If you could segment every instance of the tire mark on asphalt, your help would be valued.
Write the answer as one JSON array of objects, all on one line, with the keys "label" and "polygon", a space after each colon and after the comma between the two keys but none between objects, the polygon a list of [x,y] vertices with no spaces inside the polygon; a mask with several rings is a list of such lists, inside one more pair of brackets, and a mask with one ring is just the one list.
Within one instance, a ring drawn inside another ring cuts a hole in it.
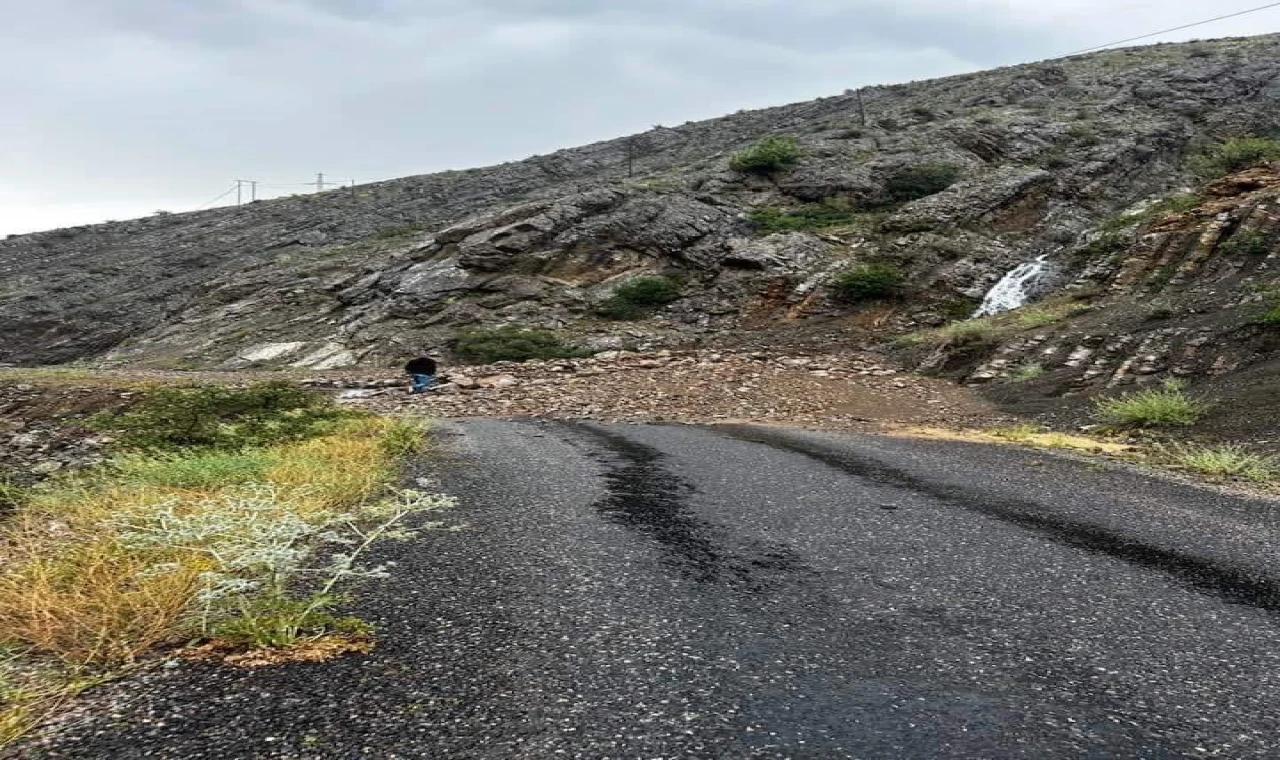
[{"label": "tire mark on asphalt", "polygon": [[607,467],[602,476],[608,492],[593,505],[604,518],[653,540],[662,551],[665,562],[696,583],[720,584],[753,594],[767,594],[790,584],[816,577],[819,573],[806,565],[794,548],[783,544],[734,537],[725,527],[698,518],[690,509],[689,498],[697,488],[662,466],[667,455],[654,448],[623,436],[582,423],[557,421],[556,426],[571,434],[571,441],[592,443],[590,454]]},{"label": "tire mark on asphalt", "polygon": [[1040,502],[985,493],[971,488],[927,480],[905,469],[892,466],[868,457],[837,451],[766,429],[725,424],[710,429],[724,436],[804,456],[858,478],[879,484],[903,488],[1033,531],[1065,545],[1118,559],[1133,565],[1160,571],[1198,590],[1212,594],[1230,603],[1246,605],[1273,613],[1280,613],[1280,582],[1243,566],[1230,564],[1214,558],[1151,545],[1096,524],[1049,513]]}]

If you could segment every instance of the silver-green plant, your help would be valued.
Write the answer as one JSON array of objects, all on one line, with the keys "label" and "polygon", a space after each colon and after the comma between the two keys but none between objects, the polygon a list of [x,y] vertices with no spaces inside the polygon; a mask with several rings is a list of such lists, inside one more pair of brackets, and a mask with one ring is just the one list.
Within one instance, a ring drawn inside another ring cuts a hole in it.
[{"label": "silver-green plant", "polygon": [[[286,647],[310,635],[361,628],[357,620],[335,618],[332,610],[342,599],[336,591],[342,582],[385,577],[391,563],[363,567],[358,561],[377,540],[407,540],[429,524],[413,529],[402,524],[408,516],[455,505],[453,497],[403,489],[392,498],[366,505],[353,514],[319,511],[301,514],[291,508],[276,488],[254,484],[195,504],[172,498],[116,525],[122,543],[135,550],[175,551],[200,555],[212,565],[199,576],[200,586],[193,600],[192,625],[202,635],[215,634],[257,647]],[[173,571],[175,565],[160,565],[150,572]]]}]

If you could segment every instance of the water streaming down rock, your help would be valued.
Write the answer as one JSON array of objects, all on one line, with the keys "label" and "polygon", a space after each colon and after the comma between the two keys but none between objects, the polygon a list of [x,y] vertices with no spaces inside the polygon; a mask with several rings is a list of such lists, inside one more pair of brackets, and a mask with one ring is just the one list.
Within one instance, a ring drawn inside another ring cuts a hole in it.
[{"label": "water streaming down rock", "polygon": [[1021,307],[1034,297],[1048,289],[1056,270],[1048,261],[1049,254],[1044,254],[1031,261],[1023,263],[1009,272],[989,291],[973,317],[985,317]]}]

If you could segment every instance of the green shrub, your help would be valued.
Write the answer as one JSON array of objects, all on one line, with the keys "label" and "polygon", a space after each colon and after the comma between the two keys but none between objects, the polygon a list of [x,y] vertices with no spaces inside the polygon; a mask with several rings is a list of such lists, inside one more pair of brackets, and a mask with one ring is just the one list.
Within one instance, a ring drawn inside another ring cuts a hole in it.
[{"label": "green shrub", "polygon": [[147,389],[139,402],[125,412],[100,414],[91,419],[90,426],[115,435],[119,447],[130,450],[165,450],[190,447],[233,451],[249,447],[264,446],[320,435],[332,429],[332,423],[351,414],[336,406],[328,396],[274,380],[242,388],[207,386],[178,386]]},{"label": "green shrub", "polygon": [[866,264],[855,267],[836,276],[829,285],[841,300],[852,302],[881,298],[895,294],[898,289],[906,280],[905,274],[896,266],[889,264]]},{"label": "green shrub", "polygon": [[1256,256],[1264,256],[1272,250],[1273,246],[1269,236],[1257,230],[1240,230],[1219,245],[1219,252],[1231,255]]},{"label": "green shrub", "polygon": [[586,355],[581,349],[567,344],[556,333],[545,330],[525,329],[513,326],[507,326],[502,328],[469,330],[459,334],[454,351],[462,360],[477,363],[490,363],[500,361],[526,361],[532,359],[572,358]]},{"label": "green shrub", "polygon": [[735,154],[730,161],[730,166],[733,170],[746,173],[769,173],[783,169],[792,165],[800,158],[801,153],[799,145],[794,137],[786,136],[769,136],[760,140],[746,150]]},{"label": "green shrub", "polygon": [[1095,401],[1095,415],[1099,420],[1108,424],[1139,427],[1184,426],[1195,424],[1208,410],[1208,405],[1187,395],[1184,391],[1182,384],[1170,381],[1165,383],[1163,387],[1128,393],[1112,398],[1103,398]]},{"label": "green shrub", "polygon": [[935,194],[949,188],[961,177],[961,168],[952,164],[932,163],[909,167],[892,176],[886,184],[886,193],[892,203],[905,203]]},{"label": "green shrub", "polygon": [[1280,462],[1275,457],[1252,453],[1238,445],[1198,446],[1187,444],[1169,446],[1163,450],[1165,457],[1178,466],[1191,471],[1214,478],[1235,478],[1261,482],[1269,481],[1280,477]]},{"label": "green shrub", "polygon": [[1264,304],[1262,309],[1253,317],[1252,322],[1256,324],[1275,325],[1280,325],[1280,287],[1263,291]]},{"label": "green shrub", "polygon": [[624,283],[615,290],[614,295],[635,304],[647,306],[661,306],[677,300],[680,296],[680,289],[676,282],[667,277],[659,276],[638,277]]},{"label": "green shrub", "polygon": [[597,307],[597,314],[608,319],[621,320],[629,320],[642,318],[662,306],[677,300],[680,296],[680,289],[678,284],[670,278],[658,276],[634,278],[616,288],[612,295]]},{"label": "green shrub", "polygon": [[859,217],[849,204],[845,204],[835,199],[829,199],[821,203],[806,204],[795,208],[787,209],[772,207],[764,207],[753,210],[749,217],[756,233],[763,235],[784,232],[813,230],[854,223]]},{"label": "green shrub", "polygon": [[625,321],[638,320],[647,316],[652,312],[652,308],[633,303],[614,295],[601,302],[596,308],[596,314],[603,318],[618,321]]},{"label": "green shrub", "polygon": [[1231,139],[1191,159],[1189,166],[1193,172],[1207,178],[1216,178],[1261,164],[1280,160],[1280,140],[1269,138],[1254,137]]}]

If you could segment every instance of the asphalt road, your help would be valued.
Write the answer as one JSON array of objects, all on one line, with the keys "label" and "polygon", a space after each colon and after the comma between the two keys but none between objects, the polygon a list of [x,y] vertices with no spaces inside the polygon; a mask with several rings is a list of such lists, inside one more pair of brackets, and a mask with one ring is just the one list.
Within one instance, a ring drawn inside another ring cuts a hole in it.
[{"label": "asphalt road", "polygon": [[1031,758],[1280,758],[1280,514],[1276,504],[1237,498],[1080,460],[993,446],[748,428],[642,427],[483,420],[452,424],[444,432],[454,457],[421,464],[464,502],[448,519],[462,529],[382,548],[383,558],[401,563],[393,578],[362,588],[355,612],[378,624],[383,644],[370,656],[252,671],[183,664],[109,686],[21,751],[23,757],[90,758]]}]

